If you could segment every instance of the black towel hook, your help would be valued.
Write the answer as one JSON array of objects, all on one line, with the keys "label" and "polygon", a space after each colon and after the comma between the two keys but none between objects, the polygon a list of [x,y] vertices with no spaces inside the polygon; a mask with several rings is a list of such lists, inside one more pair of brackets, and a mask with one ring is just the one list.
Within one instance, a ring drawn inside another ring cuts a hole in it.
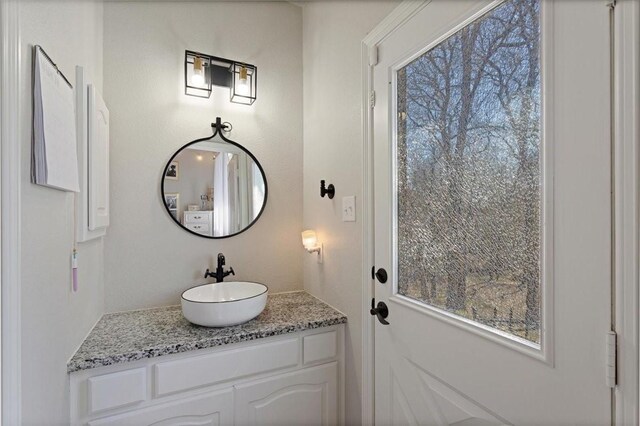
[{"label": "black towel hook", "polygon": [[328,187],[325,187],[325,180],[321,180],[320,183],[320,194],[324,199],[325,195],[327,195],[329,199],[333,199],[335,195],[335,188],[333,184],[329,184]]}]

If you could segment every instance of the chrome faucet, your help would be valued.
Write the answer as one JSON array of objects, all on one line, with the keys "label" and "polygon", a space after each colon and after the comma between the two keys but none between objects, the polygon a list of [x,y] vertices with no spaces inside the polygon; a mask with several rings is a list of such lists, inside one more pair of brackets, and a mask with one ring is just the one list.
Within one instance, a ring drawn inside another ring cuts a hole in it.
[{"label": "chrome faucet", "polygon": [[208,268],[205,273],[204,278],[214,277],[217,283],[222,282],[226,276],[231,274],[235,276],[235,272],[231,266],[228,271],[224,271],[223,267],[225,264],[225,257],[223,253],[219,253],[217,257],[217,267],[215,273],[211,272]]}]

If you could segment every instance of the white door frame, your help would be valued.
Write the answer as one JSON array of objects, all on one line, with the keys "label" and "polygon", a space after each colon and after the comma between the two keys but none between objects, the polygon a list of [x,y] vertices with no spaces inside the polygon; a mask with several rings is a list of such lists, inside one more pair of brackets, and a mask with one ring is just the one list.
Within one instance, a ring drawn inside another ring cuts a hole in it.
[{"label": "white door frame", "polygon": [[639,387],[640,373],[638,317],[640,313],[639,304],[639,254],[640,210],[638,204],[640,200],[640,170],[639,163],[640,123],[638,119],[640,115],[640,2],[636,0],[619,0],[614,9],[614,59],[613,63],[614,87],[613,117],[614,163],[614,239],[615,260],[614,264],[615,314],[614,323],[618,338],[618,384],[615,390],[615,425],[639,425]]},{"label": "white door frame", "polygon": [[[640,50],[640,2],[636,0],[618,0],[614,10],[614,38],[615,42],[614,75],[615,93],[623,95],[615,97],[615,130],[614,134],[615,182],[614,212],[615,222],[614,236],[615,258],[615,330],[618,334],[618,384],[615,390],[615,424],[620,425],[638,425],[640,413],[639,387],[640,377],[640,363],[639,350],[640,330],[638,318],[640,314],[639,268],[640,196],[640,147]],[[374,424],[374,338],[374,322],[369,313],[371,301],[374,296],[374,284],[371,274],[371,268],[374,264],[373,151],[373,123],[372,116],[373,67],[377,62],[377,45],[428,4],[430,0],[406,0],[397,7],[364,38],[361,44],[363,163],[363,198],[362,215],[363,245],[362,284],[363,288],[362,313],[363,352],[362,423],[366,425]],[[612,1],[602,0],[603,8]]]},{"label": "white door frame", "polygon": [[0,277],[1,289],[1,346],[1,423],[8,425],[21,425],[21,392],[20,374],[21,338],[20,315],[20,188],[21,184],[20,113],[20,45],[19,22],[19,2],[15,0],[0,0],[1,61],[0,66],[0,160],[1,164],[0,187],[1,209],[0,213],[1,259]]},{"label": "white door frame", "polygon": [[375,223],[373,203],[374,198],[373,151],[373,111],[371,94],[373,90],[373,68],[377,62],[377,45],[428,4],[431,0],[405,0],[377,25],[361,42],[362,109],[363,159],[362,157],[363,175],[362,231],[363,274],[362,279],[363,298],[362,303],[362,425],[373,425],[375,420],[374,363],[375,348],[374,323],[369,312],[371,301],[374,296],[374,284],[371,273],[374,262],[374,227]]}]

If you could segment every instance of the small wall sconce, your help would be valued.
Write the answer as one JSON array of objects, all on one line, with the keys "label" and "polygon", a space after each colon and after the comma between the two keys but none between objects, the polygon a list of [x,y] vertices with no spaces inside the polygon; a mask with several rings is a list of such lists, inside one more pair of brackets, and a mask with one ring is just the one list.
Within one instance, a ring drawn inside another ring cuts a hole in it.
[{"label": "small wall sconce", "polygon": [[185,54],[185,95],[210,98],[213,86],[230,88],[230,102],[250,105],[254,103],[257,98],[257,66],[232,60],[187,50]]},{"label": "small wall sconce", "polygon": [[318,243],[316,233],[314,230],[306,230],[302,232],[302,243],[306,250],[310,253],[317,253],[317,259],[318,263],[322,263],[323,257],[323,245],[320,243]]}]

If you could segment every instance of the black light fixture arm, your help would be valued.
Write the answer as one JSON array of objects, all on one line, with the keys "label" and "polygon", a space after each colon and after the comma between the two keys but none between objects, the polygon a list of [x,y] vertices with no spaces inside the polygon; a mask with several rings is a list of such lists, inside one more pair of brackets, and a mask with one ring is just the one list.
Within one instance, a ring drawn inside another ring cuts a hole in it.
[{"label": "black light fixture arm", "polygon": [[324,199],[325,195],[327,195],[329,199],[333,199],[335,195],[335,188],[333,184],[329,184],[328,186],[325,186],[325,180],[321,180],[320,183],[320,194]]}]

